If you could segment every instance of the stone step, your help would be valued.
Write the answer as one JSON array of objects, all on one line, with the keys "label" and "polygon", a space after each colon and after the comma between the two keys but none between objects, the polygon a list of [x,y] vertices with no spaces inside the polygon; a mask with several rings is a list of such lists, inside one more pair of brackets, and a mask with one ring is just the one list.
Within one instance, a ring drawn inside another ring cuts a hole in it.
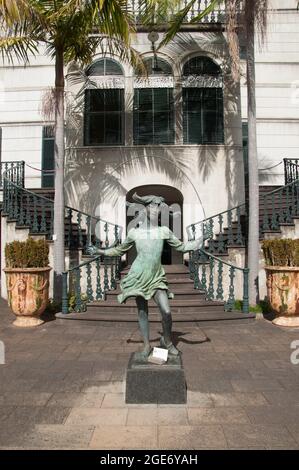
[{"label": "stone step", "polygon": [[27,188],[25,189],[37,195],[39,195],[45,197],[49,199],[54,200],[55,194],[55,189],[47,188]]},{"label": "stone step", "polygon": [[[163,267],[168,281],[179,280],[183,278],[189,278],[190,280],[189,270],[187,266],[183,265],[164,265]],[[127,275],[130,269],[130,267],[129,266],[122,270],[121,275],[121,279]]]},{"label": "stone step", "polygon": [[277,185],[260,185],[259,188],[259,194],[269,193],[282,187],[283,186]]},{"label": "stone step", "polygon": [[[220,311],[224,311],[224,303],[217,301],[210,301],[198,298],[198,300],[192,300],[184,299],[178,300],[174,299],[170,299],[170,308],[173,313],[184,313],[197,311],[203,309],[207,311],[211,310],[215,311],[219,310]],[[96,301],[88,304],[88,309],[96,309],[100,312],[114,312],[118,311],[129,312],[136,312],[136,304],[135,300],[128,300],[125,304],[121,304],[116,300],[108,300],[104,301]],[[151,312],[155,313],[159,312],[159,309],[153,300],[149,300],[148,305]]]},{"label": "stone step", "polygon": [[[228,324],[253,322],[255,319],[255,314],[252,313],[246,314],[240,311],[233,311],[227,312],[223,310],[207,310],[202,309],[202,310],[180,313],[173,313],[173,319],[174,325],[178,322],[198,322],[202,325],[208,325],[213,321],[213,326],[224,323]],[[115,322],[132,322],[137,323],[136,308],[134,312],[113,311],[105,312],[95,309],[97,308],[92,309],[88,308],[87,312],[81,313],[73,313],[65,314],[57,313],[55,318],[62,320],[96,321]],[[149,316],[150,322],[161,322],[160,313],[150,311]]]},{"label": "stone step", "polygon": [[[170,293],[171,291],[174,295],[174,299],[179,300],[184,300],[182,299],[191,300],[205,299],[205,293],[202,291],[194,289],[192,284],[192,286],[188,289],[184,289],[180,288],[173,289],[169,286]],[[107,292],[106,297],[107,301],[112,301],[121,293],[120,289],[115,289],[117,290]]]},{"label": "stone step", "polygon": [[[175,274],[181,273],[185,274],[189,272],[187,266],[183,264],[174,264],[170,265],[163,265],[164,270],[166,274],[176,273]],[[126,273],[131,269],[131,265],[127,265],[122,271],[122,273]]]}]

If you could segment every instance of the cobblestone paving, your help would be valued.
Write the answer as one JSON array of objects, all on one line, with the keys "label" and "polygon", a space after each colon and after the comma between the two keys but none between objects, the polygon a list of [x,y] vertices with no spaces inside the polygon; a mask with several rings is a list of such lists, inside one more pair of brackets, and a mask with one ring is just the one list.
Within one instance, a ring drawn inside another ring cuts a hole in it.
[{"label": "cobblestone paving", "polygon": [[[13,317],[2,300],[0,306],[0,339],[5,345],[6,363],[0,366],[0,448],[53,449],[299,449],[299,365],[292,365],[290,359],[292,340],[299,340],[299,330],[283,330],[262,319],[250,323],[201,326],[195,323],[174,323],[174,332],[178,347],[182,351],[188,390],[188,405],[125,405],[124,400],[124,374],[130,353],[141,347],[137,323],[115,323],[59,320],[50,321],[35,329],[20,329],[12,325]],[[160,324],[154,322],[151,326],[153,345],[159,338]]]}]

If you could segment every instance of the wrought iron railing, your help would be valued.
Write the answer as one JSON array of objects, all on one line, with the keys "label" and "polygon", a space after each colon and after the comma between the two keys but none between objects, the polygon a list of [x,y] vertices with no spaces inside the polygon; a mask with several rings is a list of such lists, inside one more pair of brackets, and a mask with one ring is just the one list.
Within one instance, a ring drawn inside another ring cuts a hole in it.
[{"label": "wrought iron railing", "polygon": [[25,162],[23,161],[8,161],[6,162],[1,162],[0,165],[1,165],[0,172],[1,170],[0,177],[0,188],[4,187],[3,186],[3,174],[7,172],[9,170],[11,170],[10,179],[19,186],[24,188],[25,166]]},{"label": "wrought iron railing", "polygon": [[281,224],[289,224],[293,223],[293,218],[299,216],[299,179],[297,179],[292,182],[273,191],[264,195],[260,202],[260,232],[271,231],[278,231]]},{"label": "wrought iron railing", "polygon": [[[52,239],[53,234],[54,206],[54,201],[24,188],[24,162],[10,162],[11,164],[4,172],[2,176],[3,180],[3,203],[2,212],[11,220],[15,220],[17,225],[21,227],[28,227],[31,233],[45,235],[47,239]],[[106,221],[100,217],[92,215],[65,205],[65,242],[67,247],[72,248],[81,248],[84,250],[91,242],[99,247],[106,247],[115,245],[120,242],[122,233],[122,227],[116,224]]]},{"label": "wrought iron railing", "polygon": [[105,300],[105,296],[107,291],[116,289],[117,285],[117,281],[120,277],[120,269],[121,257],[108,257],[98,256],[90,260],[88,260],[72,268],[67,271],[63,272],[62,285],[62,313],[67,314],[71,312],[85,312],[88,303],[98,300]]},{"label": "wrought iron railing", "polygon": [[221,259],[202,249],[190,254],[189,263],[191,279],[194,281],[194,288],[205,291],[207,300],[212,300],[224,302],[224,307],[226,311],[230,311],[234,309],[236,300],[242,300],[242,310],[245,314],[249,312],[248,282],[249,269],[236,266]]},{"label": "wrought iron railing", "polygon": [[284,163],[284,166],[285,184],[286,185],[293,182],[294,181],[299,179],[299,159],[293,159],[285,158],[283,159]]},{"label": "wrought iron railing", "polygon": [[191,240],[199,238],[202,233],[207,232],[211,235],[205,242],[205,246],[206,250],[213,254],[225,254],[228,246],[244,246],[246,237],[246,208],[245,203],[190,225],[187,228],[188,238]]}]

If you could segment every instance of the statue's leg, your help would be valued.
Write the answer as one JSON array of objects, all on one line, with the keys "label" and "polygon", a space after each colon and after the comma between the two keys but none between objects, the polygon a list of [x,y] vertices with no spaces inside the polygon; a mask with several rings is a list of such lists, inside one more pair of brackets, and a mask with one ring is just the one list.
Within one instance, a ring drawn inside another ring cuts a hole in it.
[{"label": "statue's leg", "polygon": [[158,306],[161,314],[162,320],[163,335],[160,342],[162,347],[166,347],[171,355],[177,355],[180,353],[173,344],[172,341],[172,317],[170,308],[169,304],[169,300],[167,295],[167,291],[160,289],[158,289],[154,295],[154,299]]},{"label": "statue's leg", "polygon": [[145,357],[146,357],[150,354],[151,348],[150,342],[149,339],[149,332],[148,309],[148,302],[143,297],[139,296],[137,297],[136,298],[136,302],[138,310],[138,320],[141,333],[144,343],[144,348],[141,354]]}]

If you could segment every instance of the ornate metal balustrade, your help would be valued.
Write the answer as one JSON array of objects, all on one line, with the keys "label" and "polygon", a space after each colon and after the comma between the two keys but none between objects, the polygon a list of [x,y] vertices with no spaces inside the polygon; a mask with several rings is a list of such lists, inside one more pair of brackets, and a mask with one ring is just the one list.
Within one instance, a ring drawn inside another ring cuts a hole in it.
[{"label": "ornate metal balustrade", "polygon": [[293,224],[293,218],[299,216],[299,179],[298,179],[269,193],[265,194],[260,202],[260,230],[261,234],[266,231],[278,231],[281,224]]},{"label": "ornate metal balustrade", "polygon": [[[200,23],[224,23],[226,20],[226,16],[225,1],[218,3],[218,6],[206,15],[200,20]],[[188,24],[192,23],[193,19],[195,18],[208,7],[210,2],[207,0],[196,0],[193,4],[189,12],[186,16],[184,23]],[[128,10],[133,13],[137,26],[140,22],[141,24],[141,19],[144,13],[144,3],[137,0],[128,0],[127,4],[128,6]],[[166,17],[164,22],[167,23],[172,20],[174,14],[178,11],[186,7],[189,2],[186,0],[182,0],[180,4],[177,8],[177,11],[173,11],[173,15]],[[155,18],[155,14],[153,12],[153,23],[161,23],[162,18],[160,17]]]},{"label": "ornate metal balustrade", "polygon": [[205,247],[210,253],[217,254],[221,254],[226,253],[228,246],[244,246],[246,237],[246,210],[245,203],[217,214],[211,217],[187,226],[187,230],[189,241],[199,237],[203,233],[207,231],[210,233],[210,237],[205,241]]},{"label": "ornate metal balustrade", "polygon": [[244,313],[249,313],[248,283],[249,269],[235,266],[230,263],[226,262],[202,249],[195,252],[190,253],[190,275],[194,282],[194,288],[205,291],[207,300],[223,301],[225,310],[230,311],[234,308],[236,300],[242,299],[242,309]]},{"label": "ornate metal balustrade", "polygon": [[24,187],[25,165],[25,161],[8,161],[6,162],[2,162],[0,163],[1,167],[0,172],[1,170],[0,177],[0,188],[4,187],[3,186],[3,174],[10,170],[10,179],[16,184],[21,187]]},{"label": "ornate metal balustrade", "polygon": [[299,159],[291,159],[285,158],[283,159],[284,163],[284,166],[285,184],[286,185],[295,181],[299,179]]},{"label": "ornate metal balustrade", "polygon": [[107,291],[116,289],[117,285],[117,281],[120,277],[120,273],[121,257],[106,257],[98,256],[90,260],[86,261],[74,267],[63,273],[62,313],[66,314],[70,312],[85,312],[88,303],[98,300],[105,300],[105,295]]},{"label": "ornate metal balustrade", "polygon": [[[18,226],[29,228],[31,233],[45,235],[48,240],[52,239],[53,233],[54,207],[54,201],[24,188],[24,162],[9,162],[11,163],[3,173],[3,215],[7,216],[9,220],[15,220]],[[93,243],[98,246],[106,247],[115,245],[121,241],[122,228],[118,225],[107,221],[99,217],[91,215],[68,206],[65,206],[65,242],[67,247],[76,249],[79,248],[85,249],[88,244]]]}]

